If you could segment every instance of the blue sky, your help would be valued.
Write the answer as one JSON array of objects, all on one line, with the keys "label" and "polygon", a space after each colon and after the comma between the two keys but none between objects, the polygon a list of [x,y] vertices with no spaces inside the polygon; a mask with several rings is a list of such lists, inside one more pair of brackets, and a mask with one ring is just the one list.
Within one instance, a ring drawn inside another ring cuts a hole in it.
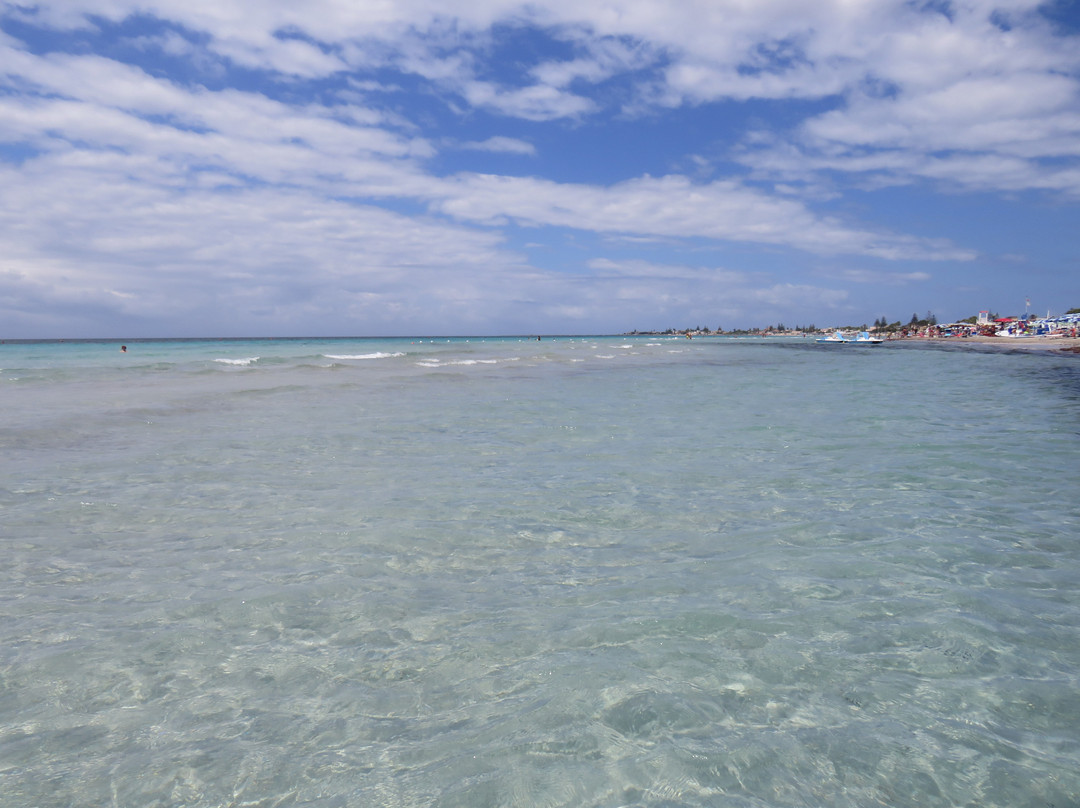
[{"label": "blue sky", "polygon": [[94,337],[602,333],[701,326],[731,329],[774,324],[831,326],[935,314],[942,322],[978,313],[1060,312],[1080,305],[1080,10],[1076,3],[819,0],[633,0],[518,2],[507,0],[73,0],[0,2],[0,338]]}]

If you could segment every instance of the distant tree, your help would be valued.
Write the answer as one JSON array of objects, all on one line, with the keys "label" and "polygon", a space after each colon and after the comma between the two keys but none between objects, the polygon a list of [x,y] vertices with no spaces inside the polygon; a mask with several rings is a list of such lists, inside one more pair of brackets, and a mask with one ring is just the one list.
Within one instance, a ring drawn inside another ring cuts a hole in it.
[{"label": "distant tree", "polygon": [[937,325],[937,319],[935,315],[930,311],[927,312],[926,323],[929,325]]},{"label": "distant tree", "polygon": [[1068,314],[1080,314],[1080,308],[1071,308],[1065,313]]},{"label": "distant tree", "polygon": [[919,319],[917,314],[913,313],[913,314],[910,321],[909,320],[909,325],[913,326],[918,324],[919,323]]}]

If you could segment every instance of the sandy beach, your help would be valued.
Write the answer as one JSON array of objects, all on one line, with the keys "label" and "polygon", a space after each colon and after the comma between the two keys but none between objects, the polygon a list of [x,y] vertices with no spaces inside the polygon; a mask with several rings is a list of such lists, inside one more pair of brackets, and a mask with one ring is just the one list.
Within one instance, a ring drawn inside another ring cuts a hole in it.
[{"label": "sandy beach", "polygon": [[948,344],[983,345],[993,348],[1013,350],[1028,350],[1053,351],[1080,354],[1080,337],[1042,336],[1008,337],[986,336],[973,336],[969,337],[904,337],[902,341],[924,341]]}]

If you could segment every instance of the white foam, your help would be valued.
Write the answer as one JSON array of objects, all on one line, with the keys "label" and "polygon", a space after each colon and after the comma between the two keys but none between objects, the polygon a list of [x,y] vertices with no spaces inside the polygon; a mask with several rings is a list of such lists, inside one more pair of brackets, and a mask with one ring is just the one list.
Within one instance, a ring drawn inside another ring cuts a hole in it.
[{"label": "white foam", "polygon": [[244,366],[250,365],[258,361],[261,357],[255,356],[256,357],[240,358],[235,359],[225,358],[219,358],[212,360],[216,362],[231,365]]},{"label": "white foam", "polygon": [[326,358],[336,360],[363,360],[378,359],[400,357],[406,355],[402,352],[374,352],[376,353],[353,355],[322,355]]},{"label": "white foam", "polygon": [[501,360],[495,359],[460,359],[441,362],[437,360],[418,361],[416,365],[422,367],[437,367],[460,366],[470,366],[480,364],[496,364]]}]

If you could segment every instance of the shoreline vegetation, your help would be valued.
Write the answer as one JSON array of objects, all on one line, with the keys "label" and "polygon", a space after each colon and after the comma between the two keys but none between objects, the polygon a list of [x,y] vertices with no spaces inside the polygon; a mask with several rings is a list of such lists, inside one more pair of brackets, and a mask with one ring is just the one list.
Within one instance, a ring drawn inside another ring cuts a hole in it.
[{"label": "shoreline vegetation", "polygon": [[1001,317],[984,312],[978,316],[942,326],[930,312],[924,320],[914,315],[906,326],[898,322],[890,323],[882,317],[871,326],[842,326],[820,329],[813,325],[788,328],[782,324],[760,328],[728,331],[718,327],[715,331],[704,327],[647,331],[631,331],[626,335],[684,336],[689,339],[698,336],[797,337],[815,338],[840,332],[850,337],[861,331],[890,342],[917,342],[979,345],[997,348],[1046,350],[1080,354],[1080,309],[1070,309],[1064,316],[1040,318],[1030,314],[1020,317]]}]

